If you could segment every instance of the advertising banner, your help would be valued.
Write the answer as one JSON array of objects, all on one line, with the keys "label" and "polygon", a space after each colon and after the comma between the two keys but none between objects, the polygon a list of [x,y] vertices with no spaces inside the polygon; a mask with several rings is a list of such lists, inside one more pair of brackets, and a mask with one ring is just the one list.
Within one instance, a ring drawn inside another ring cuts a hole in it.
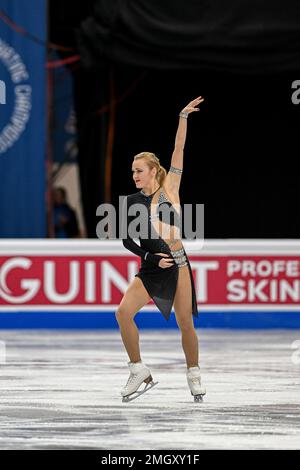
[{"label": "advertising banner", "polygon": [[[115,312],[129,284],[138,271],[140,263],[139,258],[126,251],[120,241],[40,241],[36,245],[29,241],[22,244],[15,242],[2,243],[0,251],[0,312],[59,312],[69,316],[73,313],[80,312],[87,318],[88,312],[98,313],[100,320],[107,314]],[[231,323],[231,318],[235,317],[235,325],[246,319],[263,327],[272,326],[280,316],[287,324],[291,321],[300,326],[300,242],[288,242],[266,241],[256,242],[248,240],[236,242],[205,242],[203,248],[197,251],[197,242],[184,242],[191,264],[195,285],[199,316],[196,322],[205,321],[210,326],[227,326]],[[150,323],[162,315],[151,300],[142,310]],[[222,324],[214,322],[214,318],[222,319]],[[111,326],[115,324],[114,317]]]},{"label": "advertising banner", "polygon": [[25,0],[0,0],[1,11],[0,22],[0,222],[0,238],[34,238],[46,236],[45,185],[46,166],[45,162],[46,142],[46,31],[46,0],[30,0],[30,8]]}]

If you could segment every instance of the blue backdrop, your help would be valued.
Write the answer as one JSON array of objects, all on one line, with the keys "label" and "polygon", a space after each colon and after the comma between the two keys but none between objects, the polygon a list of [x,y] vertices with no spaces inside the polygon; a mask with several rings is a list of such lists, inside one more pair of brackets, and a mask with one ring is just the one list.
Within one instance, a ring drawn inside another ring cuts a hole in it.
[{"label": "blue backdrop", "polygon": [[[46,146],[46,49],[43,44],[19,33],[0,18],[0,237],[12,238],[17,237],[44,237],[46,233],[45,186],[46,166],[45,162]],[[0,0],[0,7],[11,19],[14,23],[21,26],[32,35],[42,41],[46,41],[46,0]]]}]

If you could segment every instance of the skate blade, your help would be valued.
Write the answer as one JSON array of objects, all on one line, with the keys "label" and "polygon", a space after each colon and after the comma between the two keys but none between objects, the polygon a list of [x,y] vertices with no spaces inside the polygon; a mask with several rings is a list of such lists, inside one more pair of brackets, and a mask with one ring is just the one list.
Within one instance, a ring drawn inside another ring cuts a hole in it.
[{"label": "skate blade", "polygon": [[193,395],[191,391],[191,394],[194,398],[194,402],[203,402],[203,397],[206,393],[203,394]]},{"label": "skate blade", "polygon": [[144,389],[140,391],[137,391],[131,394],[132,395],[125,396],[122,398],[122,402],[126,402],[126,403],[134,400],[144,393],[146,392],[159,383],[157,382],[152,382],[154,381],[146,383],[146,384]]}]

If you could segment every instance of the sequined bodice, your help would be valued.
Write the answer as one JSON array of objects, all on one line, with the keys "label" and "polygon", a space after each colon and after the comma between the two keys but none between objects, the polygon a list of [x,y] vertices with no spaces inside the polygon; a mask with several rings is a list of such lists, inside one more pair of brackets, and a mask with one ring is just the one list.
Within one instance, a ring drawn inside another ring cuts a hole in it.
[{"label": "sequined bodice", "polygon": [[[163,188],[158,188],[158,190],[150,195],[145,194],[141,189],[140,193],[149,201],[150,216],[150,220],[153,222],[156,220],[173,225],[180,228],[180,217],[178,213],[174,208],[172,202],[168,198]],[[173,209],[170,213],[174,217],[169,220],[164,220],[163,214],[160,210],[163,204],[167,204],[170,209]],[[159,189],[160,189],[159,196],[156,205],[156,211],[152,211],[151,208],[153,197]]]},{"label": "sequined bodice", "polygon": [[[180,232],[174,224],[170,223],[169,213],[166,217],[167,221],[161,220],[159,208],[163,204],[169,204],[174,210],[169,212],[177,213],[172,203],[168,198],[165,192],[161,187],[153,193],[148,195],[140,191],[128,196],[128,210],[131,205],[140,204],[144,205],[147,209],[145,212],[140,210],[139,223],[141,233],[138,237],[140,241],[140,247],[147,252],[154,253],[163,253],[170,254],[174,259],[178,266],[186,266],[186,262],[185,255],[182,243],[180,239]],[[153,203],[153,197],[160,189],[160,192]],[[136,216],[129,216],[128,223],[130,222]],[[142,267],[148,263],[142,258]],[[162,227],[167,229],[166,232],[160,228]],[[161,217],[164,219],[164,212]]]},{"label": "sequined bodice", "polygon": [[[155,192],[150,195],[148,195],[141,191],[140,192],[143,202],[148,208],[148,226],[149,232],[155,228],[156,223],[163,222],[169,226],[173,226],[180,227],[180,218],[177,212],[174,208],[172,203],[167,196],[163,188],[158,188]],[[156,231],[156,235],[160,238],[154,242],[158,250],[162,252],[166,252],[170,253],[171,247],[178,242],[178,240],[172,241],[169,245],[162,237],[158,235],[158,231]],[[168,219],[164,218],[164,214],[161,208],[163,204],[167,204],[172,211],[167,212]],[[151,248],[151,240],[147,240],[141,239],[141,245],[150,250]],[[153,196],[160,190],[157,201],[154,205],[153,201]]]}]

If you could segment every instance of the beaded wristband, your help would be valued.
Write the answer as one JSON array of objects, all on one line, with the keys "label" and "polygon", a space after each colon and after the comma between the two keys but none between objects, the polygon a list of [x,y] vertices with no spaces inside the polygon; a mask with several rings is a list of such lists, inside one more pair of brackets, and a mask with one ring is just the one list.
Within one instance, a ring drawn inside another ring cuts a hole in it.
[{"label": "beaded wristband", "polygon": [[183,170],[178,168],[176,168],[172,166],[171,165],[169,171],[177,174],[182,174],[183,172]]},{"label": "beaded wristband", "polygon": [[179,116],[185,119],[188,119],[188,113],[186,112],[181,112],[180,111]]}]

